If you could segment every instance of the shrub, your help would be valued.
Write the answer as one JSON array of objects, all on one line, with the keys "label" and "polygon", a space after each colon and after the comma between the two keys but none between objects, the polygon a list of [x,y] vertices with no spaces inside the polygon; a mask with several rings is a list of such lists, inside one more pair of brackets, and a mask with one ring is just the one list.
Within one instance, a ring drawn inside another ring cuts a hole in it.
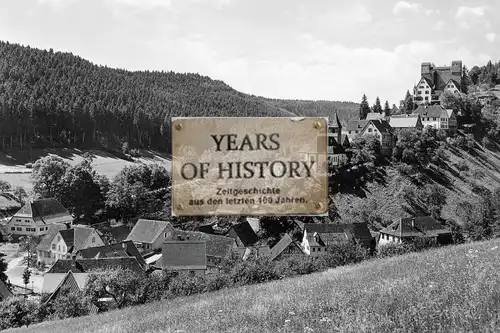
[{"label": "shrub", "polygon": [[129,146],[128,142],[124,142],[122,145],[122,153],[125,154],[129,154]]},{"label": "shrub", "polygon": [[394,257],[392,256],[402,255],[408,253],[412,251],[412,248],[407,244],[394,243],[390,242],[392,243],[385,244],[378,247],[377,253],[377,257],[381,258]]},{"label": "shrub", "polygon": [[369,251],[365,248],[351,240],[329,245],[327,248],[327,253],[324,258],[326,266],[332,268],[345,265],[356,263],[369,258],[370,256]]},{"label": "shrub", "polygon": [[16,297],[12,297],[4,301],[0,302],[0,330],[11,328],[26,326],[36,322],[37,317],[38,307],[37,303],[31,300],[26,299],[22,296],[18,296]]},{"label": "shrub", "polygon": [[52,313],[51,317],[55,319],[61,319],[84,316],[89,314],[89,309],[90,303],[86,297],[80,291],[76,292],[72,291],[68,288],[64,288],[59,291],[58,296],[54,300],[50,302],[50,309]]}]

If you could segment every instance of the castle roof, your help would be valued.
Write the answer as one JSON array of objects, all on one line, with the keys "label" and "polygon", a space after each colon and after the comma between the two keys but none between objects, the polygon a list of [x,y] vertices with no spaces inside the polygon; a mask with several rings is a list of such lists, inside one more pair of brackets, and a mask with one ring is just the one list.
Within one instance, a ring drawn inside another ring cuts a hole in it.
[{"label": "castle roof", "polygon": [[417,109],[413,111],[412,115],[419,115],[422,117],[431,117],[433,118],[448,117],[448,114],[446,110],[442,106],[438,105],[420,105]]},{"label": "castle roof", "polygon": [[396,128],[415,128],[418,126],[420,117],[418,114],[414,114],[410,115],[395,115],[391,116],[389,123],[391,127]]}]

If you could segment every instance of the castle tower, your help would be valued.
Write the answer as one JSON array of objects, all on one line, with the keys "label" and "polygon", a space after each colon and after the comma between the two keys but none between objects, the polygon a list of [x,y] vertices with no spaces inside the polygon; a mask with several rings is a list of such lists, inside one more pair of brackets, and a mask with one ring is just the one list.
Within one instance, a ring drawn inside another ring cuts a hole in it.
[{"label": "castle tower", "polygon": [[460,86],[459,89],[462,90],[462,69],[463,69],[461,60],[457,61],[452,61],[451,72],[452,79],[456,81],[459,85]]},{"label": "castle tower", "polygon": [[330,126],[331,130],[332,131],[330,132],[334,134],[335,140],[336,140],[338,144],[342,144],[341,139],[342,126],[338,117],[337,113],[336,112],[332,123]]}]

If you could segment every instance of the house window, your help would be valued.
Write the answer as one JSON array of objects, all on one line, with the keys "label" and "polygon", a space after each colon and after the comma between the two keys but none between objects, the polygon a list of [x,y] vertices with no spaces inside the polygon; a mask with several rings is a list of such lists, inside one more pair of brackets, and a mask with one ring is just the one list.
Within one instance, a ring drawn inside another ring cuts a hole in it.
[{"label": "house window", "polygon": [[369,127],[368,132],[372,132],[372,129],[370,128]]},{"label": "house window", "polygon": [[45,227],[45,230],[48,230],[48,227]]},{"label": "house window", "polygon": [[56,249],[56,245],[54,244],[52,244],[52,250],[55,250]]},{"label": "house window", "polygon": [[434,116],[433,121],[436,121],[438,119],[435,117]]},{"label": "house window", "polygon": [[60,235],[59,237],[58,235],[58,241],[62,240],[61,239]]},{"label": "house window", "polygon": [[428,96],[427,97],[426,95],[425,100],[428,100]]},{"label": "house window", "polygon": [[429,91],[425,91],[425,94],[429,94]]},{"label": "house window", "polygon": [[348,132],[350,135],[352,131],[348,131]]},{"label": "house window", "polygon": [[15,231],[15,227],[11,227],[11,230],[14,231]]},{"label": "house window", "polygon": [[17,231],[22,231],[22,228],[21,227],[17,227]]},{"label": "house window", "polygon": [[312,248],[313,251],[311,252],[315,252],[316,249],[314,248]]},{"label": "house window", "polygon": [[44,231],[44,230],[43,226],[41,229],[40,227],[40,231]]},{"label": "house window", "polygon": [[94,243],[95,243],[95,237],[92,237],[92,238],[91,242]]},{"label": "house window", "polygon": [[29,220],[25,220],[23,221],[29,223],[31,221]]}]

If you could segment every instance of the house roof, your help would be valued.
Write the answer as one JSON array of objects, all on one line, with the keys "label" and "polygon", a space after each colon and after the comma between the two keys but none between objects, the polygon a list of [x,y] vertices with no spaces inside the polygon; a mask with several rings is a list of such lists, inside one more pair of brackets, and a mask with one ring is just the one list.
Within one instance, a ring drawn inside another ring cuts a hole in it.
[{"label": "house roof", "polygon": [[53,293],[60,284],[67,274],[67,272],[63,273],[48,273],[48,272],[44,274],[43,279],[42,289],[41,292],[44,293]]},{"label": "house roof", "polygon": [[60,234],[66,244],[68,248],[68,252],[76,252],[80,250],[84,247],[87,240],[92,233],[96,229],[85,227],[74,227],[70,229],[60,230]]},{"label": "house roof", "polygon": [[453,109],[446,109],[446,111],[448,115],[449,119],[450,118],[452,117],[454,113]]},{"label": "house roof", "polygon": [[366,120],[381,120],[385,119],[385,115],[377,112],[371,112],[367,114]]},{"label": "house roof", "polygon": [[279,256],[284,250],[290,246],[297,246],[302,252],[302,250],[298,244],[292,238],[289,234],[285,234],[277,244],[270,250],[269,259],[273,260]]},{"label": "house roof", "polygon": [[12,292],[8,289],[7,285],[2,281],[0,279],[0,301],[8,298],[13,296]]},{"label": "house roof", "polygon": [[434,89],[434,85],[432,81],[428,78],[424,76],[422,76],[418,83],[419,85],[422,80],[423,80],[433,89]]},{"label": "house roof", "polygon": [[74,273],[87,273],[92,270],[99,269],[118,268],[129,269],[138,273],[145,272],[135,257],[114,257],[112,258],[86,259],[78,259],[74,260],[68,259],[58,259],[49,269],[46,274],[57,273],[66,273],[71,270]]},{"label": "house roof", "polygon": [[192,241],[188,240],[186,241],[167,241],[163,243],[162,254],[162,269],[173,269],[175,270],[180,269],[206,269],[207,265],[206,260],[206,242],[202,241]]},{"label": "house roof", "polygon": [[36,248],[38,250],[45,251],[49,251],[51,243],[54,238],[59,232],[59,231],[67,229],[66,228],[66,226],[62,224],[53,224],[48,226],[48,231],[42,239]]},{"label": "house roof", "polygon": [[206,253],[208,256],[225,257],[230,253],[233,248],[236,248],[236,241],[232,238],[220,235],[216,235],[193,231],[174,230],[174,239],[179,236],[184,237],[189,237],[188,241],[189,240],[194,241],[206,241]]},{"label": "house roof", "polygon": [[405,237],[426,236],[430,236],[434,237],[440,234],[447,234],[451,231],[445,227],[431,217],[429,216],[420,216],[422,217],[410,218],[401,218],[394,222],[390,225],[379,232],[383,233],[396,236]]},{"label": "house roof", "polygon": [[170,222],[164,221],[143,219],[139,219],[136,223],[128,236],[125,240],[129,240],[140,243],[147,243],[151,244],[158,238],[165,228],[169,227],[172,228]]},{"label": "house roof", "polygon": [[460,87],[460,85],[456,80],[452,79],[449,79],[446,83],[446,87],[449,83],[453,83],[458,90]]},{"label": "house roof", "polygon": [[12,193],[4,192],[5,193],[0,193],[0,211],[3,211],[22,208],[22,205],[18,200]]},{"label": "house roof", "polygon": [[347,131],[361,131],[368,122],[370,120],[350,120],[347,125]]},{"label": "house roof", "polygon": [[370,125],[368,124],[373,124],[380,133],[394,134],[393,133],[393,129],[386,120],[369,120],[363,129],[363,131]]},{"label": "house roof", "polygon": [[434,117],[432,118],[448,117],[448,113],[446,111],[442,106],[438,105],[421,105],[415,110],[414,110],[412,114],[417,115],[417,114],[421,116],[422,117]]},{"label": "house roof", "polygon": [[418,114],[414,115],[394,115],[390,117],[389,125],[393,128],[416,128],[418,124],[419,116]]},{"label": "house roof", "polygon": [[350,236],[358,240],[371,240],[372,237],[369,229],[367,223],[339,224],[315,223],[304,223],[304,231],[306,231],[308,235],[316,233],[320,234],[321,239],[327,243],[344,239]]},{"label": "house roof", "polygon": [[62,206],[55,198],[48,198],[44,199],[40,199],[28,202],[13,216],[20,217],[28,217],[32,218],[37,222],[45,224],[58,223],[62,223],[73,220],[73,218],[67,209]]},{"label": "house roof", "polygon": [[124,242],[101,246],[97,247],[93,247],[84,249],[80,249],[76,254],[80,256],[84,259],[99,258],[131,257],[135,257],[138,261],[144,268],[146,262],[141,255],[135,245],[132,241],[124,241]]},{"label": "house roof", "polygon": [[329,127],[336,128],[340,128],[341,130],[342,126],[341,123],[338,117],[338,115],[336,112],[335,115],[332,120],[328,126]]},{"label": "house roof", "polygon": [[97,225],[92,225],[98,232],[104,242],[108,244],[120,243],[126,240],[131,231],[131,229],[128,225],[111,226],[103,224]]},{"label": "house roof", "polygon": [[231,227],[226,234],[227,236],[231,230],[235,230],[234,231],[245,247],[246,247],[250,246],[254,244],[258,241],[258,237],[255,232],[247,221],[245,221],[240,223],[232,225]]},{"label": "house roof", "polygon": [[60,281],[58,285],[50,296],[45,303],[49,302],[56,297],[61,288],[65,286],[69,287],[73,290],[77,289],[81,291],[83,290],[89,274],[87,273],[74,273],[70,270]]}]

